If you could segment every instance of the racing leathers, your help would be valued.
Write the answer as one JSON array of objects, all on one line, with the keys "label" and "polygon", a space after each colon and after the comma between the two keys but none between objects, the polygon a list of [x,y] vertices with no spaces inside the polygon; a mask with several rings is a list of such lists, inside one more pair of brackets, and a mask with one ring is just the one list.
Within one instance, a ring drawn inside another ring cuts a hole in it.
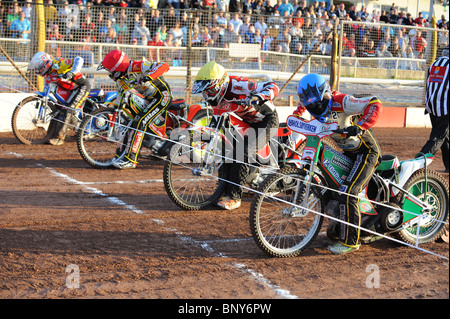
[{"label": "racing leathers", "polygon": [[117,158],[122,157],[131,162],[137,164],[138,160],[138,156],[144,139],[144,135],[149,129],[153,131],[149,126],[159,115],[165,111],[172,101],[172,96],[170,87],[162,75],[169,70],[169,66],[166,62],[155,63],[144,60],[142,61],[131,61],[127,70],[128,80],[133,80],[138,82],[134,87],[135,90],[144,96],[148,103],[140,108],[137,104],[129,105],[128,111],[133,119],[131,126],[119,148],[116,155]]},{"label": "racing leathers", "polygon": [[58,119],[58,123],[55,138],[49,141],[51,144],[58,145],[62,144],[65,138],[68,126],[69,126],[72,112],[80,110],[91,89],[89,81],[86,78],[81,72],[84,61],[82,57],[78,56],[72,59],[64,59],[60,58],[54,59],[51,67],[45,76],[46,83],[55,82],[60,88],[73,92],[66,102],[66,108]]},{"label": "racing leathers", "polygon": [[[235,160],[230,164],[230,159],[226,159],[222,167],[223,177],[232,183],[227,183],[225,190],[225,195],[233,200],[240,200],[244,189],[240,186],[244,185],[250,172],[250,167],[243,163],[252,163],[257,151],[265,145],[274,135],[279,123],[277,113],[272,100],[279,94],[279,88],[275,82],[269,82],[257,83],[253,80],[247,78],[231,76],[223,98],[218,106],[214,106],[214,110],[227,111],[232,111],[253,128],[252,132],[246,136],[243,145],[236,145]],[[252,99],[259,103],[247,103],[253,105],[248,105],[233,103],[233,101],[244,101],[251,102]]]},{"label": "racing leathers", "polygon": [[[353,127],[361,134],[354,136],[348,136],[335,133],[331,137],[343,150],[344,154],[354,161],[353,167],[339,189],[342,192],[337,199],[339,203],[339,219],[356,226],[340,223],[338,234],[336,234],[341,244],[350,247],[359,247],[359,240],[361,220],[357,196],[367,185],[371,177],[381,161],[381,151],[376,138],[370,129],[376,122],[382,110],[382,105],[378,98],[372,96],[360,98],[356,98],[350,95],[335,91],[331,93],[332,99],[332,105],[330,115],[327,122],[337,122],[340,128],[346,128]],[[300,104],[294,114],[301,116],[306,109]]]}]

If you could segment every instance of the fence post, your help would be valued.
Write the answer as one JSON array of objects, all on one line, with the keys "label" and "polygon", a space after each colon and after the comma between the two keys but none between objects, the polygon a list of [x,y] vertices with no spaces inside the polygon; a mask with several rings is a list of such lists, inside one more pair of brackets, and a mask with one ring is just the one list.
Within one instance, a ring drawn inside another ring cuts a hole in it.
[{"label": "fence post", "polygon": [[[44,7],[43,0],[36,0],[36,5],[35,5],[37,21],[37,51],[45,51],[45,45],[46,35],[45,24],[46,24],[44,11]],[[37,86],[38,90],[42,91],[44,88],[44,81],[43,77],[37,77]],[[34,55],[34,51],[32,54]]]},{"label": "fence post", "polygon": [[332,49],[331,53],[330,74],[330,86],[332,90],[333,91],[334,91],[338,81],[337,57],[338,55],[338,43],[337,26],[335,25],[333,33]]}]

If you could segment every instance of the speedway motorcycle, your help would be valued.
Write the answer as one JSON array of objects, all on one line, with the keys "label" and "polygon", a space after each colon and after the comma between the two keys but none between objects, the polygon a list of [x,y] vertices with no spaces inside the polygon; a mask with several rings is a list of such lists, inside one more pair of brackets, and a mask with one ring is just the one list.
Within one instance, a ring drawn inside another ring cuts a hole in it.
[{"label": "speedway motorcycle", "polygon": [[[318,234],[325,216],[331,217],[327,230],[328,237],[335,238],[338,224],[338,203],[336,199],[339,194],[339,188],[354,166],[352,160],[340,152],[337,145],[329,136],[333,134],[346,134],[345,129],[339,129],[336,123],[324,124],[316,120],[308,121],[290,115],[287,120],[288,128],[306,136],[306,143],[301,158],[289,160],[294,165],[288,166],[277,174],[269,176],[261,185],[252,202],[249,221],[253,238],[261,250],[271,257],[290,257],[297,256],[308,247]],[[409,244],[415,244],[433,242],[442,235],[448,222],[449,198],[449,184],[441,175],[426,167],[433,161],[430,153],[417,158],[401,161],[394,155],[384,155],[382,161],[367,186],[358,196],[361,215],[361,242],[366,243],[388,236],[393,236]]]},{"label": "speedway motorcycle", "polygon": [[[250,125],[224,105],[220,108],[214,108],[214,113],[210,115],[204,126],[195,126],[188,129],[190,134],[177,138],[178,142],[172,146],[169,156],[170,160],[165,163],[163,171],[163,180],[166,191],[172,201],[181,208],[188,210],[200,210],[216,204],[222,195],[227,181],[223,176],[223,163],[234,158],[238,161],[243,159],[236,158],[238,145],[243,145],[245,136],[247,136]],[[256,189],[265,176],[285,166],[287,159],[300,159],[301,153],[301,145],[305,138],[302,134],[288,130],[282,122],[274,137],[257,152],[254,164],[249,163],[250,173],[246,182],[249,189]],[[232,101],[236,104],[244,104],[244,101]]]},{"label": "speedway motorcycle", "polygon": [[[100,169],[113,167],[112,162],[119,147],[123,146],[124,138],[128,131],[133,120],[131,109],[143,109],[150,102],[133,89],[137,81],[123,78],[117,81],[120,88],[116,102],[108,102],[108,107],[92,112],[81,123],[77,135],[77,146],[82,159],[93,167]],[[184,100],[173,100],[167,109],[149,125],[150,131],[143,134],[143,151],[139,156],[146,157],[166,157],[172,144],[170,138],[172,131],[180,131],[195,124],[201,124],[207,117],[208,109],[204,103],[187,105]]]},{"label": "speedway motorcycle", "polygon": [[[62,122],[65,110],[72,111],[65,107],[73,98],[76,91],[64,89],[53,82],[51,83],[46,83],[42,92],[35,92],[35,94],[24,99],[16,106],[12,114],[11,124],[14,135],[22,144],[40,144],[45,143],[55,135],[58,124]],[[99,109],[109,102],[115,99],[117,92],[110,92],[106,93],[101,89],[95,89],[90,91],[81,110],[72,115],[71,122],[69,126],[76,130],[85,115]]]}]

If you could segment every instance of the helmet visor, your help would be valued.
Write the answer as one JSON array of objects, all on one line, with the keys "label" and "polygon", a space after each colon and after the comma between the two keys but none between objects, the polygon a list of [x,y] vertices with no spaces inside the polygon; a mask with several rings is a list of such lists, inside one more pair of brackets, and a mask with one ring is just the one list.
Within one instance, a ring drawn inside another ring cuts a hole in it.
[{"label": "helmet visor", "polygon": [[215,88],[215,84],[214,86],[213,83],[215,81],[209,80],[197,80],[196,82],[195,80],[192,90],[192,94],[196,94],[201,93],[205,91],[209,91],[212,90],[212,92]]},{"label": "helmet visor", "polygon": [[327,114],[324,114],[328,111],[328,107],[330,100],[326,99],[324,99],[324,100],[311,103],[305,106],[310,113],[315,117],[318,118],[323,116]]}]

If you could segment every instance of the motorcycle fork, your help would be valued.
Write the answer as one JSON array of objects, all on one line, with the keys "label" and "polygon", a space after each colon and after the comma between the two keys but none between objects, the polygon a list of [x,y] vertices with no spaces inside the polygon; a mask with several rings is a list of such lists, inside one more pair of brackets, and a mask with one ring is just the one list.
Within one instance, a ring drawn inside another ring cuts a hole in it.
[{"label": "motorcycle fork", "polygon": [[46,124],[45,121],[47,113],[48,98],[46,97],[44,97],[37,105],[38,110],[38,114],[37,121],[36,125],[44,125]]},{"label": "motorcycle fork", "polygon": [[206,147],[205,154],[204,163],[202,171],[212,175],[213,174],[222,166],[223,162],[222,160],[218,163],[217,163],[215,151],[217,149],[217,145],[220,139],[220,130],[222,127],[223,122],[223,118],[221,118],[221,119],[217,124],[213,133],[213,138],[207,145],[207,149]]},{"label": "motorcycle fork", "polygon": [[[291,217],[303,217],[307,215],[309,211],[306,207],[307,205],[307,201],[309,197],[311,189],[311,184],[315,173],[315,169],[319,162],[319,155],[322,145],[321,143],[317,146],[317,150],[315,155],[314,160],[310,160],[309,170],[305,170],[306,174],[303,180],[298,179],[296,190],[294,195],[293,202],[296,206],[292,206],[290,213]],[[307,167],[303,164],[303,168]]]}]

